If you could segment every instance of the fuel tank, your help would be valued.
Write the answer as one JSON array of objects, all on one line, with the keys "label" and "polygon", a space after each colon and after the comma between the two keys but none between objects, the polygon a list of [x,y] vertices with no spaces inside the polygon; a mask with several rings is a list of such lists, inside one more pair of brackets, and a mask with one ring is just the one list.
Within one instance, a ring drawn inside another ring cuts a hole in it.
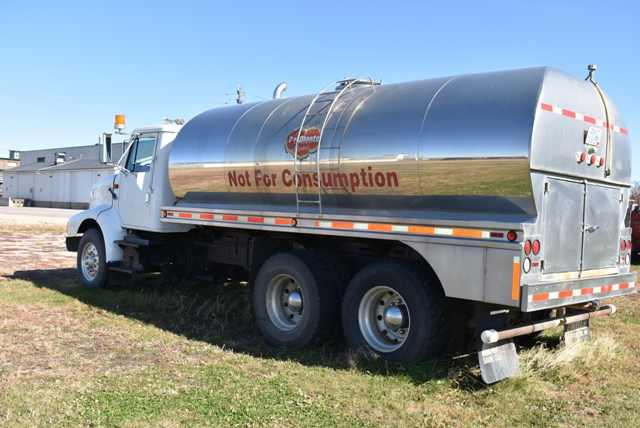
[{"label": "fuel tank", "polygon": [[170,182],[178,204],[258,212],[286,212],[304,216],[365,216],[423,221],[430,219],[504,221],[523,222],[538,215],[539,193],[543,191],[533,178],[536,173],[573,177],[627,187],[630,183],[630,146],[628,132],[615,106],[595,84],[549,68],[536,68],[464,75],[385,85],[359,82],[321,94],[289,98],[211,109],[189,120],[173,142],[169,162]]}]

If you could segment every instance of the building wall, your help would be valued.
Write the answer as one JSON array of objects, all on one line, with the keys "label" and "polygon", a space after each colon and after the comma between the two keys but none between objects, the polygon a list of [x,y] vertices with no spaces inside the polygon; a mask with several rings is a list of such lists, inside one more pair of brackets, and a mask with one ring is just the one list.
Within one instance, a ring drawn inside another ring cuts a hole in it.
[{"label": "building wall", "polygon": [[6,174],[6,195],[11,198],[18,199],[30,199],[33,206],[58,208],[66,208],[83,209],[88,208],[90,200],[90,193],[93,186],[101,177],[113,173],[108,168],[98,170],[60,171],[45,173],[23,172]]},{"label": "building wall", "polygon": [[[97,145],[69,147],[49,149],[30,150],[21,152],[21,161],[23,166],[37,164],[39,158],[44,158],[44,161],[39,163],[43,166],[53,165],[55,162],[55,153],[65,153],[67,161],[77,159],[88,159],[101,161],[102,145]],[[112,161],[117,162],[123,151],[123,143],[114,143],[112,146]]]},{"label": "building wall", "polygon": [[[25,151],[20,152],[22,167],[26,169],[22,171],[4,171],[4,196],[16,199],[29,199],[34,206],[83,209],[89,206],[91,188],[95,182],[103,176],[113,173],[112,169],[100,166],[102,151],[102,145],[81,146]],[[125,143],[112,143],[112,161],[117,162],[125,148]],[[93,165],[87,169],[64,169],[73,165],[72,161],[78,161],[83,162],[92,161],[99,166],[93,169]],[[56,153],[65,153],[65,162],[55,167]]]},{"label": "building wall", "polygon": [[20,161],[18,160],[4,159],[0,159],[0,171],[16,167],[20,165]]},{"label": "building wall", "polygon": [[4,197],[5,194],[4,183],[5,170],[16,167],[20,165],[20,161],[19,160],[0,158],[0,197]]}]

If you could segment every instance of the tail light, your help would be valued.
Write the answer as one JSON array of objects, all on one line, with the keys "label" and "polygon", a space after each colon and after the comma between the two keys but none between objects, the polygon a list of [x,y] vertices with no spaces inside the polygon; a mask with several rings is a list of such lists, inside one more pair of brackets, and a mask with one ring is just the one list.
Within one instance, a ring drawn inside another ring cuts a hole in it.
[{"label": "tail light", "polygon": [[507,239],[512,242],[517,240],[517,232],[513,230],[509,230],[507,234]]},{"label": "tail light", "polygon": [[538,255],[540,251],[541,247],[541,244],[539,240],[535,240],[532,244],[532,251],[534,255]]},{"label": "tail light", "polygon": [[586,161],[587,157],[587,153],[585,152],[580,152],[576,154],[576,159],[578,163],[582,163]]},{"label": "tail light", "polygon": [[532,245],[530,240],[526,240],[524,244],[524,252],[526,256],[530,255],[531,251],[531,247]]},{"label": "tail light", "polygon": [[622,240],[620,246],[622,252],[633,249],[632,248],[632,244],[631,240]]}]

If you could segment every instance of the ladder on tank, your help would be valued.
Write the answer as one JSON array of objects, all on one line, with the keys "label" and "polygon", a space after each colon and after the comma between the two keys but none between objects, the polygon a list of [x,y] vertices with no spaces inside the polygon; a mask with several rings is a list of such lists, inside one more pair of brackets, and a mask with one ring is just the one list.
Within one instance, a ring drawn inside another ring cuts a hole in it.
[{"label": "ladder on tank", "polygon": [[[341,144],[322,148],[322,139],[327,125],[332,115],[337,102],[342,96],[346,92],[355,85],[376,85],[380,84],[370,79],[344,79],[331,84],[315,95],[304,114],[295,139],[294,164],[294,173],[296,204],[296,215],[300,215],[302,205],[318,206],[318,214],[322,214],[322,199],[323,189],[321,173],[321,150],[340,150]],[[307,157],[299,158],[298,151],[301,138],[306,124],[313,118],[325,114],[319,132],[317,146],[311,166],[306,164]],[[312,195],[300,192],[304,184],[302,174],[306,173],[317,174],[317,192]]]}]

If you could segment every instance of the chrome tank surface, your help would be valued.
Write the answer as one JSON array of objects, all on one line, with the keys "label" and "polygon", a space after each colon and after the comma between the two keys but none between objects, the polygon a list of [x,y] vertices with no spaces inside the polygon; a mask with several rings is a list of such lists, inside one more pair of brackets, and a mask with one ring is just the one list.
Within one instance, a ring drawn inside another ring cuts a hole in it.
[{"label": "chrome tank surface", "polygon": [[[537,215],[533,170],[590,178],[627,185],[630,177],[628,137],[616,133],[611,176],[604,177],[604,168],[585,169],[575,163],[576,152],[582,151],[584,124],[540,109],[540,103],[547,101],[596,117],[604,117],[603,105],[591,83],[585,82],[548,68],[529,69],[466,75],[387,85],[357,85],[347,91],[336,103],[327,121],[320,148],[319,165],[320,177],[316,174],[317,134],[326,116],[319,113],[305,122],[298,149],[299,162],[294,165],[295,139],[302,119],[314,96],[295,97],[213,109],[196,116],[185,125],[173,143],[169,164],[170,182],[179,204],[256,212],[297,212],[295,170],[300,170],[299,195],[314,197],[321,191],[322,206],[306,204],[300,208],[300,216],[363,216],[421,221],[433,220],[524,221]],[[616,108],[610,104],[610,115],[620,122]]]}]

